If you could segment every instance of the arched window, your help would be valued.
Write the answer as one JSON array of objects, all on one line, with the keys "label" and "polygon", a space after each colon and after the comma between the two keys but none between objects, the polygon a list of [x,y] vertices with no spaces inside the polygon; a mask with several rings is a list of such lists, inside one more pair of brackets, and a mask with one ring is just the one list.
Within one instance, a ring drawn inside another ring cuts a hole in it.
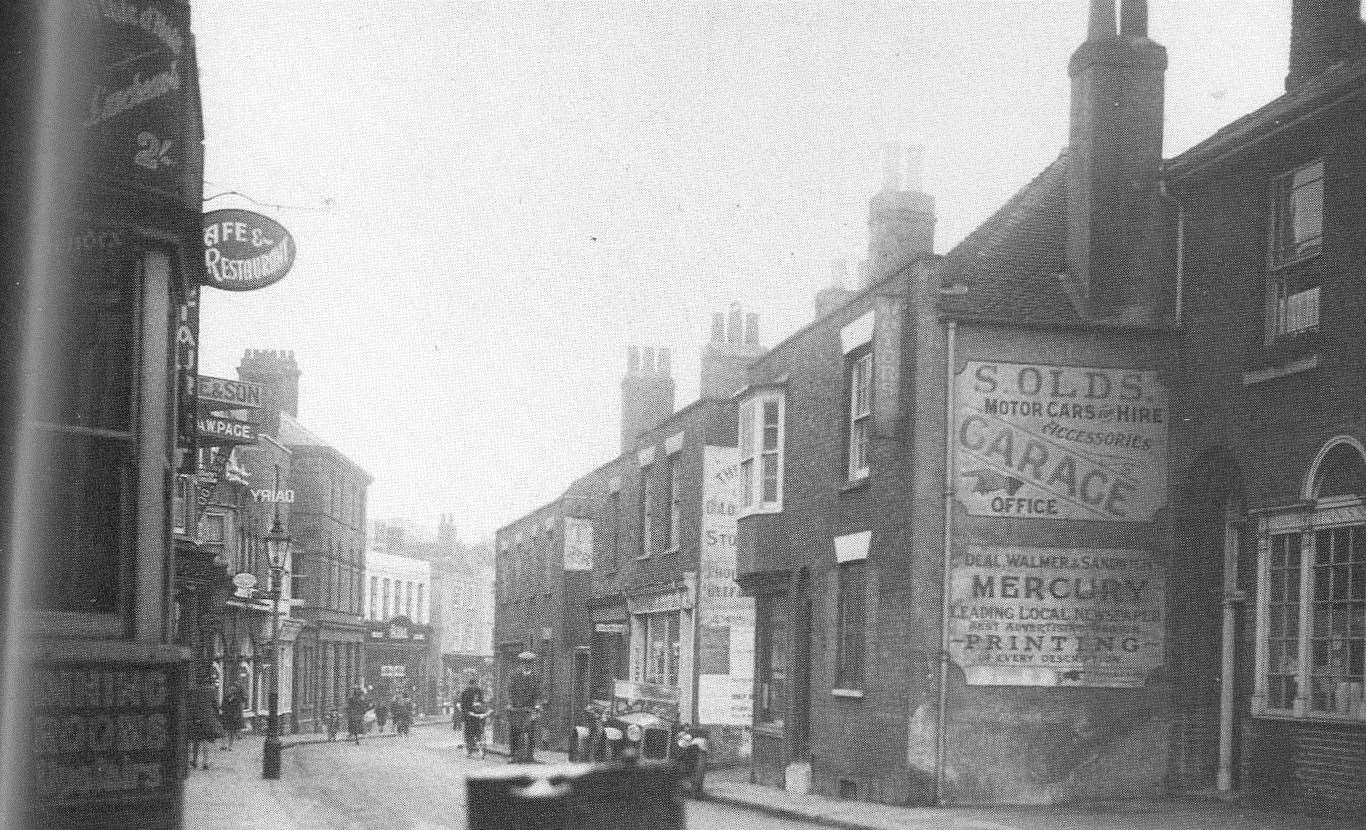
[{"label": "arched window", "polygon": [[1366,575],[1366,454],[1359,439],[1340,435],[1323,445],[1306,475],[1301,504],[1268,513],[1263,520],[1259,560],[1258,633],[1258,669],[1253,709],[1286,716],[1366,720]]}]

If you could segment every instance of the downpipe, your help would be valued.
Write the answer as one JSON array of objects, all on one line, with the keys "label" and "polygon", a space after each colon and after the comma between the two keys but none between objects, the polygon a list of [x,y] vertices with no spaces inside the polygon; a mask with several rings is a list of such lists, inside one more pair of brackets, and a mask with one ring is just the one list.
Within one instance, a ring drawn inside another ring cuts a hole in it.
[{"label": "downpipe", "polygon": [[951,565],[954,497],[954,470],[953,423],[956,404],[955,389],[956,349],[956,321],[947,320],[945,375],[945,461],[944,508],[941,601],[941,635],[938,672],[938,696],[935,757],[935,804],[943,807],[946,772],[946,759],[947,691],[949,660],[949,629],[950,595],[952,574]]}]

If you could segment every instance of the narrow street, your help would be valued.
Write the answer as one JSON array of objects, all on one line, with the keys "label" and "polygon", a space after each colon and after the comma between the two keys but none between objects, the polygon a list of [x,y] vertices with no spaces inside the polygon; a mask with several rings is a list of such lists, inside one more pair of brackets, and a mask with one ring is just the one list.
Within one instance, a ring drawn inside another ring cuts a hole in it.
[{"label": "narrow street", "polygon": [[[450,732],[439,727],[416,728],[409,737],[366,738],[359,747],[346,742],[306,744],[285,751],[283,777],[278,783],[259,780],[261,739],[248,736],[230,752],[211,750],[209,770],[192,770],[186,789],[185,827],[194,830],[266,830],[367,830],[374,827],[395,830],[443,830],[466,827],[464,778],[472,772],[504,763],[504,758],[492,755],[485,761],[467,759]],[[752,830],[792,830],[813,826],[714,803],[689,801],[686,806],[689,827],[708,828],[746,827]]]}]

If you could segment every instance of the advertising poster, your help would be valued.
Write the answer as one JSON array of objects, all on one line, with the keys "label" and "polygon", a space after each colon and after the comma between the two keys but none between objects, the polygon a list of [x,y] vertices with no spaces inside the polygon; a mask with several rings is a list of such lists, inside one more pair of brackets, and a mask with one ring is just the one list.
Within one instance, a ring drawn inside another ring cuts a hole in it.
[{"label": "advertising poster", "polygon": [[593,566],[593,544],[594,526],[591,520],[581,518],[568,517],[564,518],[564,571],[591,571]]},{"label": "advertising poster", "polygon": [[953,558],[949,619],[951,659],[965,672],[968,685],[1138,687],[1163,661],[1165,571],[1162,563],[1144,550],[999,547],[969,546],[966,553]]},{"label": "advertising poster", "polygon": [[1152,371],[970,361],[956,380],[954,430],[956,475],[955,494],[971,515],[1091,521],[1149,521],[1166,502],[1168,401],[1166,388]]},{"label": "advertising poster", "polygon": [[752,598],[741,596],[736,580],[736,521],[739,505],[738,449],[708,446],[704,450],[704,474],[702,530],[699,583],[698,616],[700,645],[699,653],[698,721],[707,724],[749,726],[752,718],[752,688],[754,621],[754,603]]}]

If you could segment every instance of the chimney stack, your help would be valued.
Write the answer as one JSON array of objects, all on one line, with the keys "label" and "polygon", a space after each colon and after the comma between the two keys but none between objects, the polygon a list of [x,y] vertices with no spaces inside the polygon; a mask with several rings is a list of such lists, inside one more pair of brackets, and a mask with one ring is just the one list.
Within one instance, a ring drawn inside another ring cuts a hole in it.
[{"label": "chimney stack", "polygon": [[254,414],[257,424],[262,431],[272,436],[279,436],[279,418],[281,411],[297,418],[298,410],[298,382],[301,375],[292,350],[246,349],[236,372],[240,380],[262,385],[262,408]]},{"label": "chimney stack", "polygon": [[1288,75],[1285,84],[1287,92],[1294,93],[1338,63],[1349,59],[1355,54],[1359,54],[1366,43],[1366,36],[1361,19],[1361,0],[1293,0],[1291,14],[1291,38]]},{"label": "chimney stack", "polygon": [[1155,205],[1162,153],[1164,77],[1167,60],[1165,49],[1147,38],[1147,0],[1121,0],[1117,26],[1114,0],[1092,0],[1087,39],[1073,54],[1069,68],[1072,92],[1067,174],[1068,209],[1067,288],[1082,315],[1092,320],[1131,323],[1148,322],[1157,316],[1162,292],[1157,271],[1142,262]]},{"label": "chimney stack", "polygon": [[905,148],[898,143],[890,142],[883,145],[883,172],[882,189],[871,199],[869,217],[869,261],[868,286],[891,276],[919,256],[932,252],[935,217],[935,205],[933,197],[921,191],[923,149],[919,147]]},{"label": "chimney stack", "polygon": [[845,286],[845,279],[848,269],[848,261],[843,258],[831,259],[831,279],[829,285],[819,290],[814,299],[815,319],[820,319],[846,303],[856,292],[847,290]]},{"label": "chimney stack", "polygon": [[675,398],[675,384],[671,374],[669,349],[631,346],[628,349],[628,372],[622,379],[621,390],[622,419],[621,424],[621,450],[626,452],[633,448],[639,435],[659,424],[673,414]]},{"label": "chimney stack", "polygon": [[[717,313],[713,315],[713,338],[704,347],[700,362],[700,397],[706,399],[726,399],[747,384],[747,367],[767,351],[759,342],[759,315],[753,312],[745,314],[738,302],[732,304],[727,314]],[[724,317],[729,323],[726,339],[716,338],[717,320]]]}]

